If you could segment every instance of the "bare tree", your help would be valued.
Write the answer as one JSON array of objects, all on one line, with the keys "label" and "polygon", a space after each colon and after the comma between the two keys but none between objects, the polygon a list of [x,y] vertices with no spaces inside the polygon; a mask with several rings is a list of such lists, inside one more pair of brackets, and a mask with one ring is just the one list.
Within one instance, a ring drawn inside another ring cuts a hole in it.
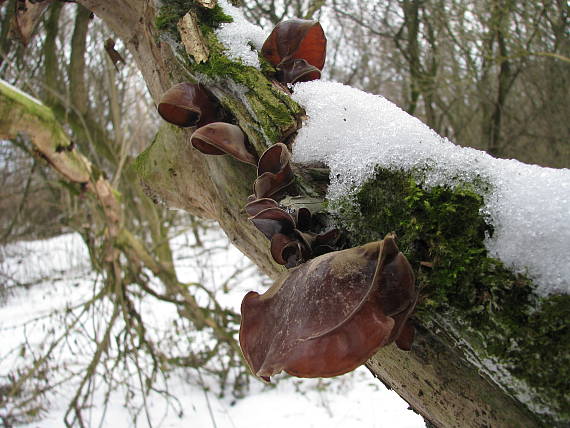
[{"label": "bare tree", "polygon": [[[392,347],[383,348],[367,364],[371,371],[408,401],[411,406],[435,426],[562,426],[568,422],[568,388],[562,383],[568,370],[567,327],[552,321],[553,316],[568,309],[568,296],[541,299],[534,295],[529,279],[511,272],[498,261],[488,258],[482,243],[487,226],[480,213],[481,198],[465,189],[422,189],[412,177],[379,170],[377,178],[360,193],[362,212],[340,214],[340,221],[357,231],[349,242],[354,245],[375,239],[394,229],[406,244],[404,248],[423,287],[417,318],[419,334],[413,351],[405,354]],[[115,2],[80,0],[80,4],[99,16],[123,42],[143,76],[154,101],[173,84],[188,80],[203,82],[222,105],[228,118],[241,126],[258,156],[273,142],[286,141],[298,127],[302,109],[256,69],[226,58],[213,30],[229,19],[218,6],[208,9],[200,2],[178,0],[166,3],[135,0]],[[235,245],[273,278],[284,270],[272,262],[263,236],[249,224],[242,210],[256,173],[248,166],[225,158],[204,157],[189,148],[190,131],[163,125],[150,145],[133,164],[152,199],[219,222]],[[109,181],[84,169],[81,176],[67,179],[85,184],[102,209],[106,233],[103,245],[102,269],[107,272],[108,290],[123,301],[118,250],[135,266],[143,263],[163,281],[166,292],[186,301],[195,322],[208,325],[219,340],[228,339],[223,325],[203,314],[160,259],[158,264],[118,220],[116,199],[104,197],[97,184],[108,190]],[[436,47],[437,27],[419,25],[423,2],[405,1],[403,13],[392,4],[395,44],[399,43],[413,77],[407,80],[408,108],[418,110],[419,101],[432,106],[435,116],[438,97],[431,98],[433,74],[429,60],[421,56],[422,34]],[[295,168],[300,195],[323,197],[328,171],[318,168]],[[506,372],[480,373],[478,360],[498,359]],[[198,33],[199,44],[183,44],[179,30]],[[58,159],[54,145],[46,144],[42,152],[47,159]],[[205,62],[194,59],[195,48],[208,52]],[[62,164],[63,172],[74,163],[66,158]],[[500,26],[493,33],[496,40],[498,30],[505,38],[506,30]],[[454,222],[445,214],[451,212],[462,221]],[[25,125],[14,117],[10,119],[22,129]],[[527,392],[533,396],[529,403],[522,398]],[[507,10],[495,11],[503,17]],[[40,138],[31,141],[38,147]],[[73,149],[65,155],[75,156]]]},{"label": "bare tree", "polygon": [[[567,168],[569,158],[567,148],[568,130],[558,126],[566,121],[562,117],[568,114],[568,101],[558,99],[559,90],[552,87],[561,88],[569,73],[568,11],[561,2],[547,0],[538,2],[494,1],[479,1],[470,3],[450,1],[416,1],[354,2],[335,0],[328,5],[333,13],[331,27],[343,29],[337,34],[333,31],[333,56],[341,58],[329,71],[334,78],[388,97],[410,113],[416,115],[441,134],[450,137],[459,144],[480,148],[498,157],[515,157],[524,161]],[[536,101],[545,96],[555,100],[546,109]],[[552,127],[550,132],[538,122],[548,122]],[[540,139],[531,137],[538,129],[542,129]],[[530,71],[539,69],[545,73],[539,76]],[[533,90],[540,86],[540,94]]]},{"label": "bare tree", "polygon": [[[239,322],[236,314],[219,304],[214,293],[199,283],[186,284],[180,280],[174,267],[170,242],[177,232],[191,231],[199,247],[205,242],[201,235],[209,224],[193,216],[184,218],[147,197],[136,176],[133,159],[153,137],[157,115],[129,54],[119,40],[112,44],[114,35],[85,7],[57,2],[45,2],[44,14],[36,25],[43,31],[22,50],[16,33],[4,45],[0,76],[43,101],[38,105],[2,81],[0,91],[2,122],[0,126],[3,160],[4,199],[2,242],[72,231],[80,234],[88,248],[95,276],[92,296],[79,304],[31,321],[23,328],[32,329],[51,323],[61,326],[46,335],[44,348],[39,350],[26,340],[22,344],[25,363],[0,380],[0,416],[4,424],[12,424],[41,413],[48,392],[59,385],[49,381],[48,372],[57,372],[66,380],[76,382],[77,389],[69,405],[65,422],[70,426],[86,426],[85,413],[97,383],[104,382],[107,396],[119,385],[140,391],[142,397],[165,388],[167,372],[177,367],[198,368],[217,377],[221,387],[239,395],[247,383],[243,378],[246,371],[234,336]],[[158,339],[139,307],[142,295],[172,305],[180,314],[179,331],[183,331],[188,340],[166,347],[166,342],[175,342],[172,335]],[[11,1],[2,6],[2,32],[15,33],[19,3]],[[54,362],[63,350],[83,356],[82,370],[70,371]],[[212,336],[212,341],[201,347],[187,345],[195,333]],[[2,283],[9,290],[24,285],[4,275]],[[68,338],[79,331],[82,342],[76,347]],[[113,55],[124,56],[124,64],[113,60]],[[91,331],[92,324],[103,326],[101,331]],[[176,404],[166,388],[162,394]],[[203,248],[202,257],[208,258],[208,248]],[[3,350],[8,356],[19,350]],[[30,9],[40,3],[25,3]],[[201,303],[197,304],[196,295],[202,295]],[[132,409],[137,416],[142,409]]]}]

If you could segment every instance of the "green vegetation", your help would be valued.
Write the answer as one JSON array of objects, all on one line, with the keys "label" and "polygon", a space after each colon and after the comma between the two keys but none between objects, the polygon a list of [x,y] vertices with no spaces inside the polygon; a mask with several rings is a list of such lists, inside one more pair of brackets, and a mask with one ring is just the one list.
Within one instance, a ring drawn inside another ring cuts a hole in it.
[{"label": "green vegetation", "polygon": [[562,417],[570,418],[570,348],[570,296],[565,295],[542,298],[534,294],[532,281],[521,275],[512,274],[500,261],[487,256],[484,241],[486,232],[492,236],[493,230],[480,213],[484,198],[467,186],[454,188],[436,187],[426,190],[419,186],[409,173],[378,170],[375,178],[364,184],[355,195],[334,204],[343,225],[349,230],[353,246],[381,238],[388,232],[396,231],[399,246],[409,259],[417,274],[421,295],[416,315],[425,326],[442,319],[461,333],[461,337],[467,340],[480,360],[492,359],[508,369],[512,376],[524,381],[539,392],[545,403],[532,403],[557,407]]},{"label": "green vegetation", "polygon": [[155,25],[158,30],[164,31],[169,33],[175,37],[175,39],[180,40],[177,28],[178,21],[187,13],[192,10],[197,14],[198,21],[203,28],[217,28],[220,24],[234,21],[231,17],[225,14],[222,8],[218,5],[211,9],[198,6],[193,0],[168,0],[159,10],[155,20]]},{"label": "green vegetation", "polygon": [[[191,66],[194,72],[207,76],[214,81],[230,80],[248,89],[245,95],[252,111],[258,112],[256,119],[259,123],[266,137],[273,143],[278,142],[286,131],[296,125],[296,116],[301,113],[301,108],[286,94],[275,89],[262,72],[253,67],[247,66],[239,62],[228,59],[225,54],[223,45],[219,42],[211,26],[201,29],[210,50],[209,61]],[[232,111],[239,107],[234,105]],[[264,69],[269,70],[266,64]],[[262,59],[262,64],[267,62]]]},{"label": "green vegetation", "polygon": [[[196,12],[201,31],[209,51],[209,59],[204,63],[195,63],[189,57],[186,65],[195,76],[200,76],[219,86],[228,86],[223,83],[229,81],[243,87],[249,109],[241,103],[237,103],[230,97],[219,99],[225,108],[230,111],[241,125],[258,152],[262,152],[268,145],[280,141],[291,129],[296,128],[297,118],[303,110],[286,94],[276,89],[264,75],[275,71],[264,59],[260,58],[263,72],[237,61],[227,58],[224,47],[216,37],[215,31],[221,23],[231,22],[232,18],[226,15],[218,5],[212,9],[197,7],[193,1],[177,0],[167,4],[160,9],[155,24],[158,29],[169,34],[175,41],[180,41],[177,25],[178,20],[191,9]],[[256,116],[252,122],[251,112],[255,112]],[[179,53],[186,56],[181,47]]]}]

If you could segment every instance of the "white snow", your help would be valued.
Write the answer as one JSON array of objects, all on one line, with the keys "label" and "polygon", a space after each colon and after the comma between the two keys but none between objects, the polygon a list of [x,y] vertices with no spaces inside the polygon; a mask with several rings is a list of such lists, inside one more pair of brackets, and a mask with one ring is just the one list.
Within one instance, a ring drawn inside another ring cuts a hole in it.
[{"label": "white snow", "polygon": [[[258,57],[258,52],[261,48],[267,36],[267,34],[259,27],[247,21],[240,9],[232,5],[226,0],[219,0],[219,4],[223,9],[225,13],[233,18],[233,22],[222,24],[216,33],[219,40],[227,49],[226,53],[229,59],[240,60],[246,65],[255,67],[259,69],[260,65]],[[257,50],[252,50],[252,44],[255,49]]]},{"label": "white snow", "polygon": [[10,89],[25,97],[36,104],[43,105],[43,103],[31,95],[14,86],[2,79],[0,79],[0,84],[6,86]]},{"label": "white snow", "polygon": [[372,176],[376,166],[394,170],[416,171],[422,178],[424,186],[449,186],[481,180],[492,185],[490,190],[482,188],[478,190],[485,200],[484,214],[488,217],[494,228],[493,236],[486,239],[486,246],[490,255],[499,259],[517,272],[526,273],[535,280],[539,295],[570,293],[570,170],[546,168],[524,164],[515,160],[496,159],[481,151],[461,147],[438,135],[426,125],[381,96],[372,95],[339,83],[318,81],[295,84],[293,98],[305,108],[308,118],[300,130],[293,148],[293,160],[300,163],[323,162],[329,166],[331,181],[327,197],[333,201],[350,195],[364,182]]},{"label": "white snow", "polygon": [[[363,366],[352,373],[332,379],[301,379],[277,376],[275,386],[268,386],[251,378],[251,390],[244,398],[234,399],[228,391],[224,397],[219,396],[216,380],[207,374],[207,370],[179,369],[170,372],[168,382],[158,379],[158,386],[177,398],[169,403],[153,390],[145,399],[153,427],[188,427],[246,428],[269,425],[273,428],[305,427],[398,428],[418,428],[424,426],[423,418],[408,409],[406,403],[376,380]],[[15,282],[36,283],[28,289],[22,287],[14,288],[0,309],[0,384],[4,383],[8,372],[24,367],[24,358],[19,354],[25,342],[27,360],[39,354],[60,333],[67,316],[80,317],[72,308],[89,299],[100,287],[97,276],[91,272],[85,247],[79,235],[66,235],[49,240],[21,243],[2,248],[1,273]],[[252,289],[262,291],[267,285],[267,278],[261,276],[244,256],[219,231],[215,230],[200,236],[209,251],[197,246],[192,234],[185,233],[171,239],[178,276],[187,283],[200,282],[213,292],[222,306],[238,310],[243,294]],[[150,426],[142,409],[144,401],[134,375],[118,373],[112,376],[128,378],[118,384],[108,399],[109,407],[105,410],[102,404],[106,398],[100,379],[95,383],[99,386],[84,414],[86,426],[139,427]],[[81,374],[92,355],[94,345],[85,336],[102,335],[103,319],[88,315],[80,321],[80,328],[62,343],[51,363],[56,366],[49,376],[52,382],[62,379],[66,372],[60,369],[67,367]],[[172,326],[181,319],[173,305],[159,301],[148,295],[143,295],[138,310],[144,317],[149,335],[158,343],[170,334],[176,334]],[[48,399],[48,410],[39,421],[21,426],[31,428],[53,428],[62,426],[67,405],[75,392],[78,378],[64,381]],[[174,345],[183,352],[185,346],[183,334]],[[97,313],[108,313],[110,304],[98,305]],[[10,402],[7,408],[0,408],[0,415],[10,410]],[[132,423],[132,416],[138,413],[137,424]],[[196,292],[197,300],[207,297]],[[129,377],[135,379],[128,385]],[[152,285],[159,291],[159,284]],[[206,392],[201,385],[209,387]]]}]

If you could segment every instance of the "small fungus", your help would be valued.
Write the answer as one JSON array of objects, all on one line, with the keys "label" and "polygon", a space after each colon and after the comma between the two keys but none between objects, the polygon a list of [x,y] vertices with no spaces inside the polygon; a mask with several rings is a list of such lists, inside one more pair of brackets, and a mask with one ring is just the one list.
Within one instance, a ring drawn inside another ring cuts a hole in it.
[{"label": "small fungus", "polygon": [[277,263],[284,265],[288,268],[292,268],[316,256],[334,251],[334,246],[340,235],[339,229],[334,229],[321,233],[314,233],[310,229],[313,224],[311,212],[306,208],[300,207],[293,216],[280,207],[275,200],[268,198],[262,198],[248,203],[245,208],[246,212],[251,215],[250,220],[271,242],[271,255]]},{"label": "small fungus", "polygon": [[303,59],[320,70],[324,67],[326,55],[326,38],[323,29],[318,21],[308,20],[294,18],[289,20],[283,21],[277,24],[263,45],[261,52],[267,60],[276,66],[293,59]]},{"label": "small fungus", "polygon": [[244,208],[246,213],[251,217],[255,216],[260,212],[266,209],[275,207],[275,208],[279,206],[275,200],[268,198],[263,198],[259,199],[255,199],[248,203]]},{"label": "small fungus", "polygon": [[321,75],[321,71],[320,70],[303,59],[294,59],[281,64],[276,76],[278,81],[293,84],[299,82],[305,82],[320,79]]},{"label": "small fungus", "polygon": [[297,228],[304,231],[310,229],[312,222],[312,217],[311,213],[309,209],[305,207],[299,207],[295,212],[295,223],[297,224]]},{"label": "small fungus", "polygon": [[326,55],[326,38],[320,22],[295,18],[277,24],[270,35],[264,43],[261,52],[266,59],[278,69],[278,81],[293,83],[297,81],[306,81],[320,78],[320,72],[324,66]]},{"label": "small fungus", "polygon": [[281,143],[277,143],[266,150],[261,156],[258,163],[258,176],[254,183],[254,194],[257,199],[270,197],[277,200],[285,190],[293,184],[294,179],[294,175],[290,166],[291,155],[287,147]]},{"label": "small fungus", "polygon": [[302,249],[298,240],[281,233],[277,233],[272,236],[270,249],[273,259],[278,263],[287,267],[293,267],[298,265],[302,258]]},{"label": "small fungus", "polygon": [[[412,269],[404,255],[400,252],[392,235],[387,235],[384,240],[345,250],[329,253],[311,260],[291,270],[262,295],[251,291],[244,297],[241,307],[242,318],[239,336],[240,344],[247,363],[255,375],[268,381],[271,376],[283,371],[298,377],[331,377],[349,372],[368,360],[378,349],[395,341],[408,350],[413,338],[413,327],[407,321],[416,304],[417,296]],[[284,249],[280,257],[294,257],[295,248],[288,252],[288,238],[278,237],[286,244],[280,245]]]},{"label": "small fungus", "polygon": [[201,85],[184,82],[175,85],[165,92],[162,96],[158,106],[158,111],[162,118],[168,122],[181,127],[202,126],[216,121],[217,111],[216,103],[210,97],[206,91]]},{"label": "small fungus", "polygon": [[294,230],[295,226],[294,220],[290,214],[279,208],[276,207],[263,210],[250,219],[255,226],[270,240],[271,240],[276,233],[289,234]]},{"label": "small fungus", "polygon": [[311,247],[313,252],[314,256],[318,256],[335,250],[333,248],[340,236],[340,231],[337,229],[332,229],[328,231],[317,235],[316,235],[313,242]]},{"label": "small fungus", "polygon": [[194,147],[204,154],[213,155],[221,155],[228,154],[243,162],[257,165],[256,158],[246,149],[246,138],[242,130],[237,126],[232,124],[221,122],[213,122],[199,128],[191,135],[191,142]]}]

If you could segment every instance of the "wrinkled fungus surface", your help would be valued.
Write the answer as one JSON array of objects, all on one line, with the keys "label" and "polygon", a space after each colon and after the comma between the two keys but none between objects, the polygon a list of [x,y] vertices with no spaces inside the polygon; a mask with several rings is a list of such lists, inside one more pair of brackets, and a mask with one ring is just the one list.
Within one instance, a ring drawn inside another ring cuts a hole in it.
[{"label": "wrinkled fungus surface", "polygon": [[[282,371],[300,377],[330,377],[349,372],[364,362],[379,348],[395,341],[404,348],[409,346],[413,337],[413,329],[407,320],[415,305],[417,297],[412,269],[404,256],[399,250],[392,235],[383,240],[345,250],[329,253],[311,260],[290,271],[262,295],[252,291],[244,297],[242,304],[242,320],[240,330],[240,344],[250,368],[255,375],[266,380],[271,376]],[[401,334],[403,340],[397,340]]]}]

